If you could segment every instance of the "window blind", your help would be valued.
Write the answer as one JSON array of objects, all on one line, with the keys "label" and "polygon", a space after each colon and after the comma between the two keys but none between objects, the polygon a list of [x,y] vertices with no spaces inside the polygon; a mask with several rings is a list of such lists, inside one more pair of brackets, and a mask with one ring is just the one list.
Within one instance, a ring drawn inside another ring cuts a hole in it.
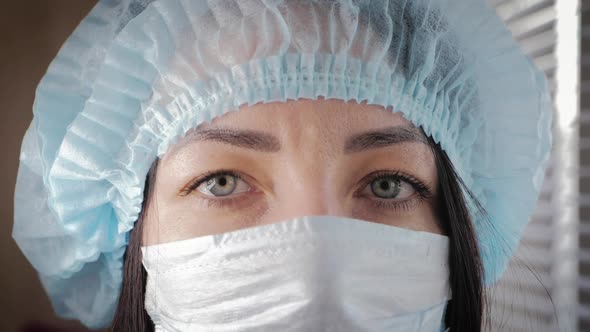
[{"label": "window blind", "polygon": [[579,190],[580,194],[579,201],[579,216],[580,220],[579,229],[579,241],[580,247],[579,254],[580,258],[579,265],[579,271],[580,273],[578,282],[579,288],[578,295],[580,304],[577,311],[578,317],[578,327],[580,331],[590,331],[590,3],[587,1],[582,1],[580,8],[581,29],[580,36],[581,43],[580,52],[580,90],[579,143]]},{"label": "window blind", "polygon": [[[577,331],[576,316],[578,284],[578,223],[577,182],[578,176],[577,145],[575,124],[565,125],[576,114],[574,105],[563,105],[557,101],[577,98],[574,91],[573,97],[564,95],[575,81],[575,75],[570,79],[564,79],[564,70],[576,64],[575,49],[567,50],[569,38],[578,38],[575,34],[568,36],[563,31],[574,29],[577,0],[487,0],[504,21],[523,50],[547,76],[554,104],[553,147],[548,168],[536,209],[526,229],[518,249],[502,278],[490,289],[491,331]],[[590,250],[589,249],[587,287],[590,301]],[[588,243],[590,248],[590,219],[588,225]],[[590,302],[587,310],[590,324]],[[566,116],[561,115],[567,109]]]}]

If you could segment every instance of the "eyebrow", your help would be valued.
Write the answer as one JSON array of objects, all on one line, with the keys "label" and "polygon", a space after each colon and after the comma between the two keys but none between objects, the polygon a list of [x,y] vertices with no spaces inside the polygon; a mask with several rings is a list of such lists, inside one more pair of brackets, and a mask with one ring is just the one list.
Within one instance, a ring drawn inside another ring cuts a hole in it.
[{"label": "eyebrow", "polygon": [[361,133],[348,138],[344,146],[344,153],[346,154],[384,147],[396,144],[405,143],[410,143],[414,142],[421,143],[428,145],[427,139],[421,131],[416,127],[402,126],[394,126]]},{"label": "eyebrow", "polygon": [[278,138],[272,135],[258,131],[223,128],[208,128],[194,131],[190,136],[190,141],[215,141],[263,152],[278,152],[281,148],[281,144]]},{"label": "eyebrow", "polygon": [[[278,152],[281,148],[281,142],[277,137],[270,134],[258,131],[223,128],[208,128],[197,130],[191,133],[189,139],[191,141],[215,141],[235,146],[262,152]],[[406,126],[394,126],[356,134],[348,138],[345,142],[343,152],[347,154],[385,147],[396,144],[415,142],[427,144],[427,139],[418,128]]]}]

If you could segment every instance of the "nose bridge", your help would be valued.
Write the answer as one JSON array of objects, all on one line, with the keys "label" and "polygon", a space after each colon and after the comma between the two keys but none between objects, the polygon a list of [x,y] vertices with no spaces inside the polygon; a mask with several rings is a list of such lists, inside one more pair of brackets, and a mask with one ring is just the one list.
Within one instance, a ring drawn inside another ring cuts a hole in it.
[{"label": "nose bridge", "polygon": [[347,213],[344,200],[340,196],[334,183],[334,176],[327,160],[318,160],[316,161],[300,161],[290,165],[289,178],[284,181],[281,186],[280,192],[277,193],[281,208],[280,209],[281,219],[290,219],[298,216],[311,215],[332,215],[343,216]]},{"label": "nose bridge", "polygon": [[346,212],[342,203],[327,195],[318,193],[312,194],[308,194],[308,190],[303,192],[294,194],[293,198],[288,200],[285,205],[283,210],[284,216],[280,219],[290,219],[296,217],[310,215],[328,215],[345,216]]},{"label": "nose bridge", "polygon": [[342,215],[346,214],[344,201],[340,197],[337,189],[334,184],[335,177],[334,171],[338,156],[334,149],[337,144],[335,140],[337,136],[321,117],[317,110],[311,107],[303,109],[303,112],[293,113],[292,123],[299,124],[290,126],[285,132],[286,142],[282,171],[283,177],[276,178],[277,210],[278,218],[285,219],[306,215]]}]

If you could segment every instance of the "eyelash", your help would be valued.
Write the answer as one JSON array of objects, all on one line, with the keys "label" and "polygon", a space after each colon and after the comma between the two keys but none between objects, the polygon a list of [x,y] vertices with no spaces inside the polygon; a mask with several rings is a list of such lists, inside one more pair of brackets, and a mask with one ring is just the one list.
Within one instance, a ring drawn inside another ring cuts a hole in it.
[{"label": "eyelash", "polygon": [[[406,211],[416,204],[433,196],[431,188],[427,185],[414,177],[399,171],[379,171],[368,175],[362,181],[361,192],[368,184],[377,179],[386,178],[400,180],[409,184],[417,193],[416,198],[412,197],[399,201],[391,200],[393,199],[368,198],[355,192],[355,196],[368,199],[373,206],[378,209],[392,209]],[[180,191],[180,196],[187,196],[199,187],[203,183],[215,177],[222,175],[229,175],[233,176],[238,180],[245,180],[237,171],[226,169],[220,169],[222,170],[212,171],[206,173],[192,181]],[[202,198],[207,202],[208,206],[224,207],[228,207],[233,205],[243,198],[239,194],[232,198]]]}]

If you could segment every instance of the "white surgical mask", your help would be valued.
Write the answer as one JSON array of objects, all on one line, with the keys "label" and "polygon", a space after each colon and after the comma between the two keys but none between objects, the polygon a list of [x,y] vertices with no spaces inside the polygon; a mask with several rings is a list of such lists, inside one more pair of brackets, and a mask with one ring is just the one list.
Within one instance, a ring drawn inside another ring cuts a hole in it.
[{"label": "white surgical mask", "polygon": [[143,263],[148,273],[145,306],[158,331],[403,331],[438,332],[444,329],[444,314],[447,302],[451,297],[448,266],[448,237],[432,233],[417,231],[349,218],[332,216],[305,216],[282,222],[224,233],[146,247],[142,247]]}]

